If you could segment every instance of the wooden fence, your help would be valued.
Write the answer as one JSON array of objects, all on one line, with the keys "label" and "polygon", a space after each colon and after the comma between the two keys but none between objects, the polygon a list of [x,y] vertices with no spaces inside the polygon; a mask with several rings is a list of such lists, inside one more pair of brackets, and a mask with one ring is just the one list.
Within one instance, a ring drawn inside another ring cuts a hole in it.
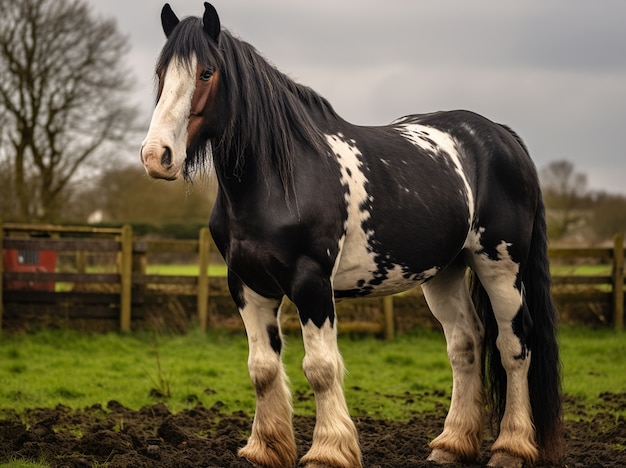
[{"label": "wooden fence", "polygon": [[[116,228],[98,228],[6,223],[0,226],[0,246],[4,261],[0,263],[0,330],[7,314],[15,320],[26,315],[37,322],[43,311],[53,310],[67,320],[116,319],[118,330],[127,331],[151,308],[161,310],[171,295],[184,296],[182,309],[195,311],[195,319],[202,329],[223,325],[218,319],[220,300],[233,316],[235,309],[227,295],[226,278],[209,275],[209,265],[223,262],[217,253],[207,228],[200,229],[198,240],[165,240],[134,237],[131,226]],[[611,309],[609,320],[617,328],[623,328],[624,302],[624,240],[621,234],[615,236],[612,247],[594,248],[552,248],[549,253],[552,261],[572,263],[593,261],[610,264],[610,275],[554,275],[553,280],[556,295],[566,301],[584,301],[603,304]],[[402,308],[425,307],[421,291],[416,287],[416,292],[383,298],[346,301],[339,306],[357,303],[358,313],[347,313],[348,321],[340,320],[340,331],[376,333],[391,339],[399,321],[396,316]],[[147,274],[149,259],[155,255],[186,258],[198,265],[198,275]],[[298,327],[297,314],[287,314],[285,328]],[[44,254],[51,253],[53,266],[40,264]],[[99,256],[100,260],[93,262],[93,256]],[[287,311],[294,308],[288,304]]]},{"label": "wooden fence", "polygon": [[[573,274],[552,276],[553,287],[558,289],[565,287],[586,286],[593,285],[598,287],[586,290],[584,297],[588,301],[592,300],[609,302],[611,311],[611,321],[616,329],[624,329],[624,286],[625,282],[624,265],[624,237],[622,233],[614,234],[612,247],[597,247],[553,248],[549,249],[549,255],[552,263],[563,261],[575,264],[579,263],[580,259],[593,259],[598,263],[604,261],[610,264],[610,275],[587,275]],[[580,299],[579,295],[574,294],[571,299],[575,300]]]}]

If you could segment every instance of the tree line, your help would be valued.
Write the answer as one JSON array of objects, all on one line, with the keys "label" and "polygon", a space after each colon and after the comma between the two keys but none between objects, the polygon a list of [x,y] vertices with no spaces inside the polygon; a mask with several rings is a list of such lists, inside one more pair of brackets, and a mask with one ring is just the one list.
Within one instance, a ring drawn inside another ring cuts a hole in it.
[{"label": "tree line", "polygon": [[[145,130],[138,122],[138,109],[129,98],[134,81],[122,62],[129,49],[128,39],[119,32],[115,20],[98,18],[83,0],[0,0],[0,71],[0,168],[0,219],[7,221],[69,223],[102,222],[113,224],[130,223],[158,224],[193,223],[204,224],[208,218],[215,186],[202,179],[191,185],[150,180],[144,173],[136,155],[130,163],[123,156],[137,154],[139,142]],[[599,241],[626,229],[626,196],[588,190],[586,176],[577,172],[569,161],[557,161],[540,170],[548,217],[549,234],[552,240],[581,239]]]},{"label": "tree line", "polygon": [[575,167],[571,162],[563,160],[550,163],[540,171],[540,177],[547,213],[548,233],[551,240],[556,241],[585,242],[597,242],[609,239],[617,232],[626,232],[626,196],[619,194],[613,194],[602,191],[587,190],[587,175],[576,171]]}]

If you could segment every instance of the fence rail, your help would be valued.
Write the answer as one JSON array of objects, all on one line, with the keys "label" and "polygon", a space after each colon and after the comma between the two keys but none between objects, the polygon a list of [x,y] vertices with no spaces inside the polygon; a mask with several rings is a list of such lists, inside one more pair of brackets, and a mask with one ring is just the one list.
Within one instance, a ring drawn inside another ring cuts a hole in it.
[{"label": "fence rail", "polygon": [[[226,295],[225,279],[208,275],[210,264],[222,262],[215,248],[207,228],[200,229],[198,240],[159,240],[134,237],[132,227],[112,228],[100,228],[0,223],[0,249],[3,253],[3,260],[0,264],[0,330],[6,308],[17,309],[20,305],[48,303],[52,306],[63,307],[68,317],[78,313],[75,309],[87,304],[94,305],[93,314],[98,317],[116,315],[121,331],[130,331],[135,313],[155,295],[171,293],[172,288],[183,288],[186,295],[195,297],[196,318],[201,328],[205,329],[215,321],[210,315],[216,311],[211,303]],[[587,286],[583,299],[608,303],[611,311],[610,320],[616,328],[623,328],[624,304],[624,237],[620,233],[614,237],[612,247],[592,248],[550,248],[549,255],[553,262],[578,262],[585,259],[610,265],[610,274],[595,275],[561,274],[552,276],[554,288],[566,291],[568,300],[578,300],[577,292],[567,289]],[[340,323],[340,329],[377,333],[389,338],[394,337],[394,310],[404,298],[399,295],[379,299],[380,314],[373,320],[365,321],[357,319],[350,323]],[[149,257],[156,254],[193,257],[198,266],[198,275],[169,275],[148,273]],[[89,265],[89,255],[108,255],[109,271],[101,271]],[[50,252],[56,262],[53,267],[37,264],[37,259]],[[60,260],[63,255],[72,257],[71,266]],[[69,285],[71,291],[63,290],[62,285]]]}]

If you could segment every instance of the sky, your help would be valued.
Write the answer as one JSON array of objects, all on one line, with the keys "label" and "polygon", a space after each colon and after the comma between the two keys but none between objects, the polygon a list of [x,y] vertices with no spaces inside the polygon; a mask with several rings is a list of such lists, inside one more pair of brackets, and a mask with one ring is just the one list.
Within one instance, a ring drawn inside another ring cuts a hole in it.
[{"label": "sky", "polygon": [[[588,189],[626,195],[626,2],[622,0],[528,0],[513,2],[498,0],[322,0],[312,1],[284,0],[214,0],[223,28],[256,47],[263,56],[293,79],[312,88],[328,99],[342,118],[359,125],[383,125],[403,115],[441,110],[466,109],[513,128],[523,137],[539,170],[554,161],[567,160],[588,177]],[[142,119],[148,126],[155,98],[154,64],[165,41],[160,22],[160,12],[164,2],[152,0],[87,0],[98,17],[115,18],[120,32],[128,37],[130,48],[126,61],[137,82],[134,98],[142,110]],[[202,0],[173,0],[169,2],[179,18],[204,14]]]}]

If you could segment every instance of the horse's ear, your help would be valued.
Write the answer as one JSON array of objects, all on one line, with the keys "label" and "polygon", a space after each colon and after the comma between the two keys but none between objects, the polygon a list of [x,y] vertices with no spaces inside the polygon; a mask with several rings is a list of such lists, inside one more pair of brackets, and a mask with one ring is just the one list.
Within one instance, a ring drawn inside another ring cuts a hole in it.
[{"label": "horse's ear", "polygon": [[205,12],[203,18],[203,24],[205,32],[217,43],[219,36],[221,28],[219,18],[216,10],[210,3],[206,2],[204,4],[205,8]]},{"label": "horse's ear", "polygon": [[162,9],[161,15],[161,19],[163,30],[166,36],[169,37],[174,29],[178,24],[179,20],[168,3],[166,3]]}]

